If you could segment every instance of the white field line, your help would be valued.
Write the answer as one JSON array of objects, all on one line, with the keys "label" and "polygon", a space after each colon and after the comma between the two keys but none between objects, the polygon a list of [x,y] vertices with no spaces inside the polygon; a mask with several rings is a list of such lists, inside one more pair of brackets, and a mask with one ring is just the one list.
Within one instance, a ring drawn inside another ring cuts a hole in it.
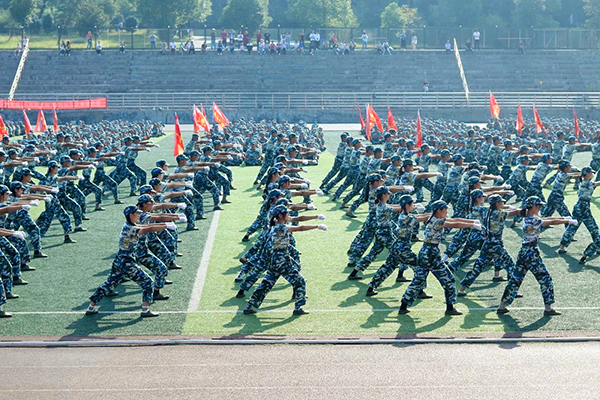
[{"label": "white field line", "polygon": [[[349,309],[340,308],[336,309],[309,309],[309,311],[316,313],[364,313],[387,312],[397,311],[398,308],[372,309]],[[193,311],[187,310],[159,311],[160,314],[236,314],[242,313],[242,310],[198,310],[197,306]],[[84,314],[85,310],[79,311],[10,311],[14,315],[71,315]],[[573,310],[576,311],[600,311],[600,307],[558,307],[557,309],[561,311]],[[498,307],[483,307],[463,308],[459,306],[459,309],[470,312],[490,312],[495,311]],[[424,311],[429,312],[443,312],[446,308],[411,308],[412,316]],[[99,310],[99,314],[139,314],[140,310],[132,311],[119,311],[115,310],[105,311]],[[544,307],[511,307],[510,311],[543,311]],[[258,313],[291,313],[294,309],[269,309],[267,310],[258,310]],[[199,290],[201,295],[201,287]]]},{"label": "white field line", "polygon": [[205,282],[211,254],[215,239],[219,221],[221,211],[219,210],[214,212],[204,249],[199,267],[197,273],[187,310],[188,314],[197,311],[199,306]]}]

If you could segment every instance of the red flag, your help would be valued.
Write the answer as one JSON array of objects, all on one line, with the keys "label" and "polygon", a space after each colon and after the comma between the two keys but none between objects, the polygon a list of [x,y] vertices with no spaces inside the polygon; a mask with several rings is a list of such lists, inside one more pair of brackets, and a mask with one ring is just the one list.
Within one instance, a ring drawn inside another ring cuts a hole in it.
[{"label": "red flag", "polygon": [[422,146],[423,142],[422,128],[421,123],[420,112],[419,110],[417,116],[416,135],[416,147],[419,148]]},{"label": "red flag", "polygon": [[371,140],[371,135],[373,127],[373,125],[369,111],[369,106],[368,104],[366,108],[365,125],[365,132],[366,136],[369,141]]},{"label": "red flag", "polygon": [[194,133],[198,134],[200,130],[200,126],[198,120],[199,119],[198,115],[200,112],[196,105],[193,105],[193,127]]},{"label": "red flag", "polygon": [[28,134],[33,130],[30,121],[24,109],[23,112],[23,117],[24,121],[25,129],[26,134]]},{"label": "red flag", "polygon": [[6,127],[1,115],[0,116],[0,140],[2,140],[4,136],[8,136],[7,128]]},{"label": "red flag", "polygon": [[546,133],[546,130],[543,124],[535,106],[534,104],[534,115],[536,127],[536,133],[538,134],[542,132]]},{"label": "red flag", "polygon": [[361,126],[361,130],[364,130],[365,128],[365,122],[362,116],[362,114],[359,106],[357,104],[358,115],[359,113],[359,118]]},{"label": "red flag", "polygon": [[40,109],[38,113],[38,115],[35,130],[36,133],[45,133],[48,129],[44,114],[43,113],[41,109]]},{"label": "red flag", "polygon": [[377,126],[380,131],[383,131],[383,126],[379,117],[370,104],[368,104],[367,107],[367,114],[368,121]]},{"label": "red flag", "polygon": [[53,109],[53,122],[54,134],[58,133],[58,119],[57,114],[55,109]]},{"label": "red flag", "polygon": [[216,104],[217,103],[213,102],[213,117],[215,122],[219,124],[222,128],[230,124],[229,120],[227,118]]},{"label": "red flag", "polygon": [[496,119],[499,119],[500,111],[500,107],[491,91],[490,92],[490,97],[489,101],[490,105],[490,112],[492,117]]},{"label": "red flag", "polygon": [[519,132],[519,136],[522,136],[522,132],[524,125],[524,123],[521,108],[520,104],[518,105],[517,118],[515,129]]},{"label": "red flag", "polygon": [[578,139],[580,131],[580,128],[576,112],[575,108],[573,108],[574,120],[575,133],[575,137]]},{"label": "red flag", "polygon": [[202,103],[201,104],[201,112],[206,118],[206,114],[207,115]]},{"label": "red flag", "polygon": [[388,131],[391,129],[398,130],[392,113],[390,107],[388,107],[387,121],[387,125]]},{"label": "red flag", "polygon": [[174,157],[176,157],[181,154],[182,154],[184,150],[184,146],[178,118],[177,114],[175,112],[175,126],[174,147]]},{"label": "red flag", "polygon": [[[199,128],[202,127],[207,133],[210,132],[210,124],[204,113],[199,110],[195,105],[194,107],[194,129],[195,133],[199,133]],[[196,132],[196,126],[198,126],[198,130]]]}]

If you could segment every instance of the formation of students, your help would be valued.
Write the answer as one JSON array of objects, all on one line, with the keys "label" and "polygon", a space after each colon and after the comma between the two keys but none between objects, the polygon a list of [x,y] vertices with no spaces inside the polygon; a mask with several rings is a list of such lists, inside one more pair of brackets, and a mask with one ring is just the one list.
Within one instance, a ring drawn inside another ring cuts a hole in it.
[{"label": "formation of students", "polygon": [[[385,248],[389,256],[370,281],[365,296],[375,296],[379,287],[398,269],[396,282],[410,282],[402,298],[399,314],[405,314],[416,299],[427,299],[426,280],[431,271],[444,289],[448,315],[462,314],[455,306],[457,297],[466,296],[471,285],[488,266],[494,265],[494,282],[508,281],[497,312],[503,314],[517,296],[526,271],[531,271],[540,284],[546,315],[556,315],[553,283],[538,250],[539,236],[548,225],[566,225],[559,253],[565,253],[582,221],[594,239],[579,260],[583,265],[600,251],[600,235],[589,205],[595,188],[599,185],[600,138],[593,139],[583,120],[580,137],[566,136],[564,121],[549,122],[549,139],[528,133],[518,135],[499,121],[492,121],[485,129],[473,128],[456,122],[424,120],[425,141],[418,149],[413,141],[414,121],[398,120],[399,130],[375,131],[366,147],[362,135],[341,134],[333,167],[316,190],[302,174],[318,162],[325,145],[322,129],[315,124],[240,120],[222,129],[215,126],[208,135],[194,134],[175,161],[172,173],[166,160],[158,160],[149,172],[135,163],[138,151],[150,151],[154,146],[150,138],[162,134],[162,127],[147,123],[108,122],[66,125],[56,134],[28,135],[16,143],[6,137],[2,140],[0,196],[0,266],[2,273],[0,307],[9,299],[17,297],[12,286],[26,284],[21,272],[35,269],[28,265],[30,258],[44,258],[40,240],[56,217],[62,225],[65,244],[75,243],[71,233],[85,231],[83,221],[89,220],[85,197],[93,194],[95,211],[103,211],[103,197],[109,193],[115,204],[124,204],[119,195],[119,185],[127,179],[129,195],[137,198],[136,204],[125,206],[118,251],[106,282],[92,294],[86,315],[94,315],[103,297],[117,296],[116,286],[131,279],[142,287],[142,318],[159,315],[150,310],[150,303],[170,298],[164,291],[170,271],[182,268],[176,262],[180,239],[176,223],[184,223],[186,230],[198,230],[194,222],[204,218],[204,196],[211,196],[213,210],[222,210],[232,190],[236,190],[231,166],[260,166],[254,185],[263,192],[263,202],[255,219],[241,240],[245,242],[258,233],[250,249],[240,258],[241,266],[235,280],[239,285],[236,297],[243,298],[263,275],[262,281],[250,296],[243,314],[254,314],[281,275],[291,284],[295,315],[306,315],[306,282],[301,273],[301,262],[294,233],[316,229],[326,231],[325,216],[306,212],[317,210],[310,197],[328,195],[346,211],[347,218],[356,218],[355,210],[367,203],[368,215],[348,250],[349,280],[358,280]],[[502,237],[506,223],[523,223],[522,246],[515,261],[504,247]],[[591,165],[577,169],[570,164],[575,152],[588,149],[592,151]],[[572,216],[564,201],[564,193],[570,180],[579,194]],[[453,274],[474,257],[478,257],[458,287]],[[35,222],[28,211],[43,200],[46,209]],[[416,255],[411,248],[415,242],[424,242]],[[414,272],[412,280],[404,276],[409,266]],[[547,203],[542,189],[551,185]],[[318,220],[316,226],[300,223]],[[115,166],[110,173],[105,172],[105,166]],[[444,251],[439,247],[443,241],[448,243]],[[0,316],[11,316],[0,308]],[[533,169],[531,181],[526,175]]]}]

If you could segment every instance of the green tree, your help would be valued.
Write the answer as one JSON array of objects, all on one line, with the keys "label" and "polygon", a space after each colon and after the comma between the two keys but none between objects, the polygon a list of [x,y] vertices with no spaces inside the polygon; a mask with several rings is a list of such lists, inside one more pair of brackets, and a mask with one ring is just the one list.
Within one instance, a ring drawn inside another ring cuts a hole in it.
[{"label": "green tree", "polygon": [[559,24],[553,15],[561,11],[561,0],[514,0],[515,8],[512,13],[513,24],[519,28],[529,28],[532,26],[536,28],[547,27],[557,27]]},{"label": "green tree", "polygon": [[17,23],[22,26],[26,26],[32,21],[32,17],[34,13],[36,5],[36,0],[12,0],[9,9],[10,14],[13,19]]},{"label": "green tree", "polygon": [[359,26],[367,28],[372,28],[380,26],[381,22],[381,16],[385,8],[390,4],[390,0],[352,0],[352,7],[358,20]]},{"label": "green tree", "polygon": [[46,33],[50,33],[54,30],[55,26],[54,25],[54,21],[53,16],[49,13],[45,13],[47,14],[44,14],[41,20],[42,28]]},{"label": "green tree", "polygon": [[[140,17],[142,22],[146,27],[163,28],[163,29],[168,27],[175,28],[191,22],[204,22],[211,11],[212,4],[210,0],[137,0],[137,13]],[[166,38],[161,35],[161,38]]]},{"label": "green tree", "polygon": [[481,0],[439,0],[438,4],[430,6],[430,19],[429,23],[435,26],[446,27],[451,27],[460,25],[467,26],[471,26],[480,18],[483,7]]},{"label": "green tree", "polygon": [[78,7],[76,19],[74,25],[78,32],[83,36],[90,30],[94,35],[108,27],[111,19],[109,15],[105,11],[105,10],[97,1],[91,0],[82,0]]},{"label": "green tree", "polygon": [[356,27],[358,22],[352,8],[350,0],[289,0],[288,18],[292,21],[299,25],[305,26],[324,27]]},{"label": "green tree", "polygon": [[600,0],[583,0],[584,5],[583,8],[586,17],[585,24],[588,28],[596,28],[596,29],[600,28]]},{"label": "green tree", "polygon": [[390,3],[384,10],[381,16],[381,27],[386,28],[396,28],[400,27],[404,28],[414,24],[420,20],[419,16],[417,14],[417,9],[408,7],[409,6],[405,4],[399,7],[397,3]]},{"label": "green tree", "polygon": [[229,0],[227,5],[224,9],[219,19],[219,23],[226,27],[236,27],[243,26],[248,28],[252,32],[260,27],[268,26],[270,19],[268,15],[268,0]]}]

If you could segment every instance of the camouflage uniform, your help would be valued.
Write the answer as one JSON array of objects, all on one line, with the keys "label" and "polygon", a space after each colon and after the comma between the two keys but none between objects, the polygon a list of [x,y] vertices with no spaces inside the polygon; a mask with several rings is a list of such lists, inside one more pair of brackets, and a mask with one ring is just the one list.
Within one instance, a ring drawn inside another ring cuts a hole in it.
[{"label": "camouflage uniform", "polygon": [[541,215],[545,218],[552,216],[555,211],[558,211],[559,215],[565,217],[571,215],[567,207],[564,202],[564,191],[570,177],[567,173],[560,171],[556,175],[553,186],[546,205],[542,209]]},{"label": "camouflage uniform", "polygon": [[598,226],[594,218],[590,209],[590,203],[595,188],[594,185],[594,181],[590,180],[591,181],[582,180],[578,192],[578,200],[573,209],[573,218],[580,222],[578,225],[568,225],[561,239],[561,245],[568,247],[581,224],[584,224],[588,230],[592,239],[592,243],[588,245],[584,252],[584,255],[589,257],[595,254],[600,245],[600,235],[598,230]]},{"label": "camouflage uniform", "polygon": [[538,282],[540,286],[541,292],[545,305],[550,305],[554,303],[554,291],[553,282],[540,256],[538,245],[540,230],[542,226],[543,220],[534,216],[529,216],[524,218],[523,225],[523,235],[522,246],[518,255],[516,264],[510,275],[509,280],[502,297],[502,301],[507,305],[511,304],[516,296],[527,271],[531,271]]}]

